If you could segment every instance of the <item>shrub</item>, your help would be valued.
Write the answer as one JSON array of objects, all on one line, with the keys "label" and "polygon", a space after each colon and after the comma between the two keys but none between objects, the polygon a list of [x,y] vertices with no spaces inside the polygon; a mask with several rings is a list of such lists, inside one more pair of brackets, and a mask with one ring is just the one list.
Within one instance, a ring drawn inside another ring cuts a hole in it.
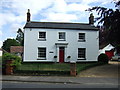
[{"label": "shrub", "polygon": [[21,65],[21,58],[13,54],[8,53],[4,53],[2,57],[2,66],[5,66],[6,62],[6,60],[13,60],[13,64],[12,62],[11,66],[15,66],[16,68]]},{"label": "shrub", "polygon": [[103,62],[108,63],[109,59],[107,55],[103,53],[99,55],[98,58],[98,62]]}]

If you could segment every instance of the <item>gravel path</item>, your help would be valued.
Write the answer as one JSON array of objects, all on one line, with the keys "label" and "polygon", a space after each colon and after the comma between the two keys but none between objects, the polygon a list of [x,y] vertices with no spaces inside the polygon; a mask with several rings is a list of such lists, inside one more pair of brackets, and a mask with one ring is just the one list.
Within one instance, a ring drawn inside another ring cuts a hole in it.
[{"label": "gravel path", "polygon": [[[118,78],[118,75],[120,77],[120,70],[118,69],[118,66],[120,66],[120,62],[117,62],[117,61],[110,61],[109,64],[106,65],[98,66],[83,71],[80,74],[77,75],[77,77],[114,77],[114,78]],[[119,70],[119,71],[118,71]]]}]

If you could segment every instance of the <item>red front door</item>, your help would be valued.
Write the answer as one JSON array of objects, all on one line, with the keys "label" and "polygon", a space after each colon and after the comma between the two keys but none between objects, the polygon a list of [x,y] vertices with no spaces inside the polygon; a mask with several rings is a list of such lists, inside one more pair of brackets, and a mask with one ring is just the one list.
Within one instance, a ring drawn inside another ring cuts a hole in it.
[{"label": "red front door", "polygon": [[62,63],[64,62],[64,47],[60,47],[59,50],[59,62]]}]

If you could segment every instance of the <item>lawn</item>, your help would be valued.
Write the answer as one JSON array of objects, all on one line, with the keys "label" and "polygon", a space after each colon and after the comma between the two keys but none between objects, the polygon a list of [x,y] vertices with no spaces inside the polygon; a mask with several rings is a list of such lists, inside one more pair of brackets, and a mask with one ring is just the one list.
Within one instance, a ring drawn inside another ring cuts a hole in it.
[{"label": "lawn", "polygon": [[23,63],[22,65],[15,70],[15,74],[20,75],[43,75],[47,76],[50,75],[48,76],[53,75],[69,75],[70,69],[70,65],[66,63],[61,64],[57,63]]},{"label": "lawn", "polygon": [[23,70],[36,71],[69,71],[69,67],[70,68],[69,64],[65,63],[61,64],[57,63],[24,63],[17,69],[19,70]]},{"label": "lawn", "polygon": [[[70,63],[24,63],[14,71],[16,72],[14,73],[25,75],[69,75],[70,73]],[[99,65],[101,65],[104,63],[93,62],[95,63],[77,63],[76,66],[77,73],[80,73],[81,71],[86,69],[92,67]]]}]

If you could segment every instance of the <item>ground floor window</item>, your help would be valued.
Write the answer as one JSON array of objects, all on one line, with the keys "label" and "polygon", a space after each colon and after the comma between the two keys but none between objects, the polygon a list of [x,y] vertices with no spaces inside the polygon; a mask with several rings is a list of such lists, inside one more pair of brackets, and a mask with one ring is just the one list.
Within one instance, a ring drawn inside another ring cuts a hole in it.
[{"label": "ground floor window", "polygon": [[86,48],[78,48],[78,59],[86,59]]},{"label": "ground floor window", "polygon": [[38,59],[46,59],[46,48],[42,48],[44,47],[40,48],[39,46],[38,51]]}]

